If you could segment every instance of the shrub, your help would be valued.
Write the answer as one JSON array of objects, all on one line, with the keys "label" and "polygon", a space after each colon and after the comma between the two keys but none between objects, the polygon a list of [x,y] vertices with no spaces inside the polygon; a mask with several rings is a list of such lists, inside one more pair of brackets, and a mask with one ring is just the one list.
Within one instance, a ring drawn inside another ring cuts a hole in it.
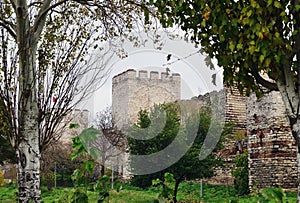
[{"label": "shrub", "polygon": [[232,170],[232,174],[235,179],[234,183],[235,189],[236,189],[238,194],[241,195],[249,194],[250,190],[249,189],[249,184],[248,165],[248,153],[246,152],[244,153],[239,155],[234,159],[234,163],[235,163],[237,168],[234,170]]}]

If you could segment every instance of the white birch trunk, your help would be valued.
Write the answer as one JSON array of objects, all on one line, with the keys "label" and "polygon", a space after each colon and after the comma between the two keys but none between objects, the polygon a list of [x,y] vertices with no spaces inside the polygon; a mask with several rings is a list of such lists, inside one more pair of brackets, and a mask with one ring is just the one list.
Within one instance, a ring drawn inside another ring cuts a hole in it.
[{"label": "white birch trunk", "polygon": [[40,160],[39,137],[38,106],[36,94],[36,80],[34,75],[35,65],[35,47],[28,46],[28,51],[23,52],[21,59],[23,58],[25,63],[20,66],[20,75],[25,79],[20,81],[19,115],[19,128],[18,135],[19,137],[18,148],[16,152],[18,163],[17,176],[18,174],[18,183],[19,201],[22,202],[30,202],[28,201],[40,202],[41,197],[40,184]]},{"label": "white birch trunk", "polygon": [[[19,80],[18,122],[18,133],[16,154],[18,163],[17,173],[18,181],[18,190],[19,202],[40,202],[41,198],[40,181],[40,166],[39,119],[39,115],[37,97],[37,79],[38,77],[36,67],[36,60],[37,40],[39,37],[40,32],[37,32],[34,28],[30,26],[29,14],[28,10],[27,1],[23,0],[15,0],[16,22],[16,30],[19,54],[19,75],[18,82]],[[45,4],[45,2],[51,2],[46,0],[43,5],[46,7],[50,4]]]},{"label": "white birch trunk", "polygon": [[18,133],[16,154],[18,162],[18,167],[17,171],[18,179],[19,202],[41,202],[40,177],[40,151],[39,128],[39,114],[37,96],[37,84],[38,78],[36,66],[36,60],[38,40],[43,29],[44,28],[47,10],[52,0],[47,0],[41,1],[42,5],[41,8],[36,16],[33,26],[31,26],[30,17],[28,6],[29,1],[21,0],[15,0],[16,22],[16,30],[19,55],[19,85],[18,120]]},{"label": "white birch trunk", "polygon": [[18,135],[19,137],[18,148],[16,152],[18,163],[18,183],[19,201],[22,202],[30,202],[28,201],[40,202],[41,197],[40,184],[40,160],[39,137],[38,106],[36,94],[36,76],[34,75],[35,71],[35,52],[36,50],[34,46],[32,47],[28,46],[28,51],[24,51],[21,57],[25,63],[20,66],[20,74],[24,80],[21,79],[20,84],[19,113],[19,128]]},{"label": "white birch trunk", "polygon": [[298,144],[299,145],[298,143],[297,146],[297,166],[298,172],[297,170],[298,174],[298,184],[297,182],[298,186],[297,201],[297,203],[300,203],[300,152]]},{"label": "white birch trunk", "polygon": [[285,105],[286,113],[287,117],[288,117],[292,132],[292,134],[296,142],[297,152],[297,168],[298,178],[297,182],[298,188],[297,202],[300,203],[300,125],[299,106],[300,94],[298,94],[295,91],[296,88],[293,82],[290,69],[285,66],[284,70],[285,76],[286,77],[282,78],[277,81],[277,85],[282,97],[283,101]]},{"label": "white birch trunk", "polygon": [[17,152],[18,162],[17,174],[18,180],[18,194],[20,202],[29,202],[30,200],[36,202],[40,202],[41,197],[40,182],[40,162],[39,158],[40,158],[39,152],[38,143],[38,137],[33,133],[27,133],[28,136],[19,144],[19,148]]}]

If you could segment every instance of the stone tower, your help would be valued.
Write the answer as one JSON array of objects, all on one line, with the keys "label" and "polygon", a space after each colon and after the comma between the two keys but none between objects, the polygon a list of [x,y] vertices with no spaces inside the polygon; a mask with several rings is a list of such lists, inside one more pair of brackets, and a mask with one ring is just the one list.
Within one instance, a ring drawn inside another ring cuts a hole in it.
[{"label": "stone tower", "polygon": [[138,118],[138,112],[142,109],[148,109],[156,104],[167,102],[172,102],[180,99],[181,91],[181,78],[178,73],[172,74],[168,74],[165,72],[150,71],[150,72],[143,70],[137,71],[130,69],[113,77],[112,82],[112,109],[114,118],[117,125],[121,130],[127,127],[131,124],[136,122]]}]

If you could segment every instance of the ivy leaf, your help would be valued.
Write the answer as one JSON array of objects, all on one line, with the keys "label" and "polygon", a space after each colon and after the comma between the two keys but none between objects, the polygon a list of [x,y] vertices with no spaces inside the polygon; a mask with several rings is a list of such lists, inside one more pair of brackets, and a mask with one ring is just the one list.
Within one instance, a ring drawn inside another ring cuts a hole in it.
[{"label": "ivy leaf", "polygon": [[259,60],[261,63],[264,61],[265,56],[264,55],[260,55]]},{"label": "ivy leaf", "polygon": [[238,49],[236,50],[241,50],[243,48],[243,44],[239,43],[240,44],[237,44],[236,48]]},{"label": "ivy leaf", "polygon": [[69,128],[70,129],[75,129],[80,127],[80,125],[76,123],[70,123]]},{"label": "ivy leaf", "polygon": [[92,174],[94,170],[94,166],[95,164],[93,160],[89,160],[85,162],[84,162],[82,166],[84,170],[85,170],[89,173]]},{"label": "ivy leaf", "polygon": [[274,4],[275,7],[277,8],[281,8],[281,3],[279,1],[275,1]]}]

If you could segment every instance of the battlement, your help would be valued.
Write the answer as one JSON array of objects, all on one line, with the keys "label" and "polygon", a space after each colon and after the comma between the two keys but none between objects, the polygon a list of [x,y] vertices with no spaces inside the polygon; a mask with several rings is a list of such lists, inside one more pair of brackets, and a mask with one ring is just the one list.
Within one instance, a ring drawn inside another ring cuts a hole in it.
[{"label": "battlement", "polygon": [[129,69],[113,77],[113,83],[118,83],[118,82],[130,79],[137,79],[141,80],[145,79],[147,80],[166,81],[166,82],[173,81],[180,81],[181,79],[181,77],[179,73],[173,73],[169,74],[166,72],[151,71],[143,70],[139,70]]},{"label": "battlement", "polygon": [[75,117],[80,118],[84,118],[88,120],[89,114],[90,114],[89,110],[85,109],[81,110],[82,109],[73,109],[73,111],[71,113],[72,117],[77,118]]}]

